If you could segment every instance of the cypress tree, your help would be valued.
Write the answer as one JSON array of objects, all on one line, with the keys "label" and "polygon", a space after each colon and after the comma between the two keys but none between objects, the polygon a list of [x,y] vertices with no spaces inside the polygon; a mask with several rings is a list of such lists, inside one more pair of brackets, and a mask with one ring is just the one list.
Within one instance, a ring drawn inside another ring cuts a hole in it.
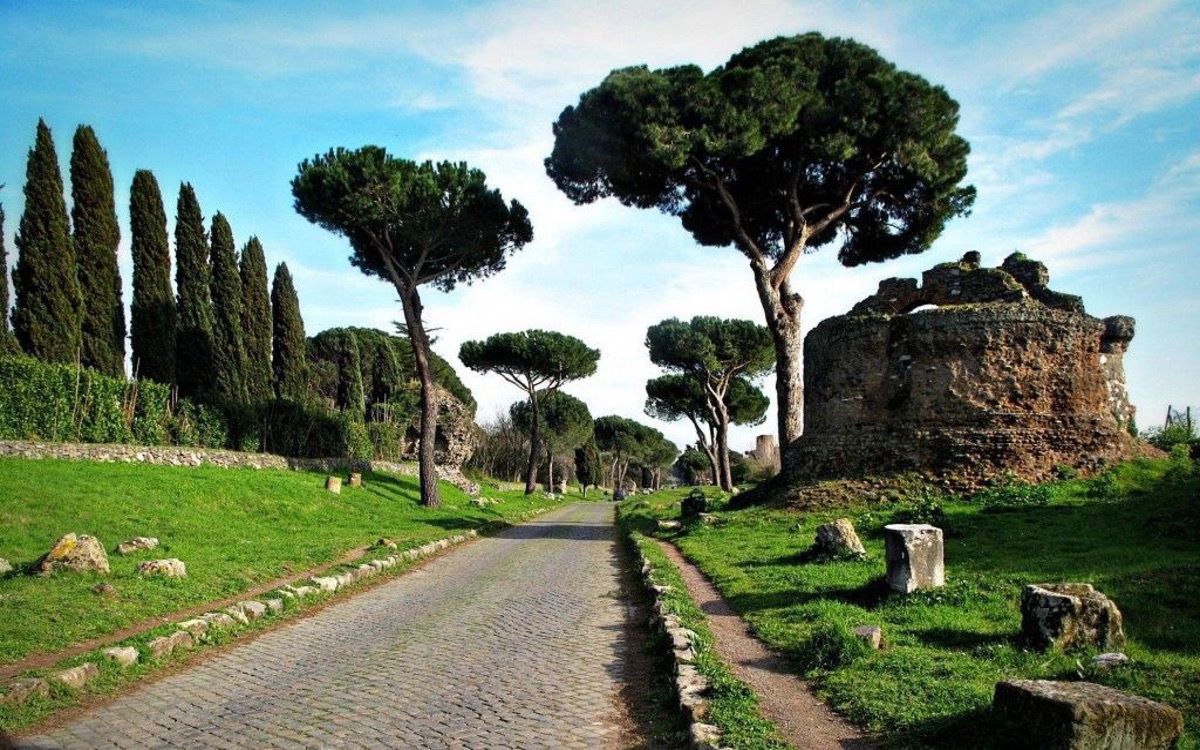
[{"label": "cypress tree", "polygon": [[138,170],[133,177],[130,199],[131,247],[133,262],[133,297],[131,307],[131,342],[134,374],[166,385],[175,383],[175,354],[177,315],[170,279],[170,254],[165,211],[158,183],[150,170]]},{"label": "cypress tree", "polygon": [[348,412],[353,420],[362,422],[365,418],[365,395],[362,374],[362,360],[357,338],[353,333],[349,333],[347,339],[345,347],[339,362],[338,405]]},{"label": "cypress tree", "polygon": [[70,168],[73,205],[71,214],[74,233],[74,246],[83,305],[81,329],[81,363],[115,377],[124,377],[126,325],[117,255],[120,233],[115,209],[113,180],[107,156],[90,126],[80,125],[75,132]]},{"label": "cypress tree", "polygon": [[175,227],[176,259],[176,283],[178,322],[176,338],[176,381],[180,395],[187,397],[208,395],[212,391],[214,379],[213,356],[213,317],[208,260],[208,249],[202,214],[194,190],[190,184],[184,183],[180,187]]},{"label": "cypress tree", "polygon": [[245,376],[247,392],[251,402],[255,403],[271,399],[273,395],[271,372],[272,346],[271,341],[272,329],[271,308],[264,251],[258,239],[252,236],[242,250],[240,264],[243,304],[243,323],[242,330],[245,353]]},{"label": "cypress tree", "polygon": [[20,351],[15,339],[12,334],[8,324],[8,310],[9,298],[7,260],[4,238],[4,223],[5,215],[2,204],[0,204],[0,355],[16,354]]},{"label": "cypress tree", "polygon": [[297,295],[291,275],[285,263],[280,263],[275,269],[271,293],[273,334],[272,341],[272,363],[275,394],[278,398],[302,401],[307,399],[308,391],[307,340]]},{"label": "cypress tree", "polygon": [[25,204],[16,239],[18,258],[13,274],[15,304],[12,321],[15,335],[25,352],[41,360],[74,363],[80,355],[82,297],[77,276],[75,256],[70,233],[60,170],[50,130],[43,120],[39,119],[35,144],[28,157],[26,182],[24,190]]},{"label": "cypress tree", "polygon": [[215,395],[218,401],[225,403],[244,403],[247,399],[245,372],[245,354],[242,338],[243,310],[241,281],[232,230],[226,218],[219,211],[212,219],[210,239],[211,243],[211,289],[214,318],[213,336],[214,347]]}]

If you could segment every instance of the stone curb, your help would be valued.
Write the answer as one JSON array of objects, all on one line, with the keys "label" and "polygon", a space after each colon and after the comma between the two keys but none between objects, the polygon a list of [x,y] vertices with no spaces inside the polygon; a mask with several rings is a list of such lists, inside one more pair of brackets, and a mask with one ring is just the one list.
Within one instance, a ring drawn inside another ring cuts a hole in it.
[{"label": "stone curb", "polygon": [[644,555],[639,545],[631,539],[636,561],[639,565],[643,585],[653,600],[650,623],[662,631],[668,642],[675,676],[674,687],[681,712],[688,723],[689,743],[691,750],[729,750],[721,745],[722,733],[718,727],[704,721],[708,717],[711,682],[694,666],[699,640],[695,632],[682,626],[678,616],[668,611],[664,595],[671,591],[671,587],[657,584],[654,579],[655,568]]},{"label": "stone curb", "polygon": [[[285,608],[284,601],[312,598],[324,593],[331,594],[394,567],[402,561],[416,562],[479,536],[479,529],[469,530],[361,564],[344,566],[340,573],[310,578],[307,584],[283,586],[256,599],[241,601],[220,611],[209,612],[175,623],[176,631],[149,641],[142,649],[129,643],[119,644],[103,649],[104,658],[126,668],[144,659],[162,659],[177,651],[188,650],[203,645],[201,639],[208,632],[235,630],[265,616],[281,614]],[[50,682],[58,682],[78,691],[101,673],[95,663],[89,661],[70,668],[52,671],[45,677],[25,677],[12,680],[2,687],[0,705],[14,706],[22,704],[34,697],[50,698]],[[521,513],[511,522],[503,523],[501,529],[557,508],[546,507]]]}]

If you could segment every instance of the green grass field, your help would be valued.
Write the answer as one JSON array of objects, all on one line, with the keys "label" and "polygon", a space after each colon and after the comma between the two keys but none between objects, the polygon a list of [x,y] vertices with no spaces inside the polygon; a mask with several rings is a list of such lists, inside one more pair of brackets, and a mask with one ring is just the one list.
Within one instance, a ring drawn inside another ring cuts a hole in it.
[{"label": "green grass field", "polygon": [[[1120,467],[1100,482],[1068,481],[1051,486],[1048,505],[985,509],[976,503],[943,499],[948,586],[908,596],[889,595],[884,584],[883,526],[908,507],[897,504],[814,514],[762,508],[718,512],[719,525],[692,526],[674,539],[683,552],[702,568],[764,640],[793,659],[797,671],[807,674],[838,710],[894,747],[933,748],[990,747],[995,730],[987,713],[996,681],[1009,678],[1089,679],[1168,703],[1183,712],[1188,727],[1181,748],[1200,748],[1200,481],[1166,461],[1142,461]],[[1088,581],[1115,600],[1124,613],[1131,666],[1098,673],[1089,664],[1090,653],[1044,654],[1023,650],[1019,640],[1019,594],[1023,583]],[[809,563],[802,554],[812,542],[816,526],[841,514],[852,518],[870,555],[866,562]],[[631,522],[648,531],[656,518],[676,517],[681,491],[628,500],[623,509]],[[880,625],[888,647],[870,653],[848,633],[856,625]]]},{"label": "green grass field", "polygon": [[[492,522],[515,519],[520,513],[556,503],[536,494],[527,499],[518,492],[484,491],[501,502],[481,508],[473,506],[462,492],[443,482],[441,509],[421,508],[416,478],[367,473],[363,488],[344,487],[338,496],[323,490],[324,474],[275,470],[192,468],[47,460],[0,459],[0,554],[19,569],[0,579],[0,664],[12,663],[37,652],[52,652],[159,615],[235,595],[255,585],[334,560],[352,549],[372,544],[381,537],[395,539],[402,549]],[[60,573],[46,579],[21,574],[20,567],[34,562],[65,532],[97,535],[109,552],[111,575]],[[188,567],[187,579],[140,578],[135,570],[141,560],[179,557]],[[137,535],[159,537],[160,548],[123,557],[112,553],[119,542]],[[100,581],[110,581],[118,595],[100,597],[91,590]]]}]

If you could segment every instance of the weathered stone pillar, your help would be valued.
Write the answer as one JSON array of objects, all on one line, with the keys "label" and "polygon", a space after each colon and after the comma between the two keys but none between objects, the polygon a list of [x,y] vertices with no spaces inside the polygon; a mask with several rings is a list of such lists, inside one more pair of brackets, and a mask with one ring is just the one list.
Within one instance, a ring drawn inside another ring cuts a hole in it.
[{"label": "weathered stone pillar", "polygon": [[891,524],[884,527],[887,565],[887,583],[892,590],[901,593],[910,593],[916,590],[944,586],[945,580],[943,549],[943,534],[941,529],[927,524]]}]

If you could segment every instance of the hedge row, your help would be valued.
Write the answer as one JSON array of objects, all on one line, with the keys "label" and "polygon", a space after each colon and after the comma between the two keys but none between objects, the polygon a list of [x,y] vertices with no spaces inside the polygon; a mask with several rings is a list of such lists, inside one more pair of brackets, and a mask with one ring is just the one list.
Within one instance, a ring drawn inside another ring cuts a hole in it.
[{"label": "hedge row", "polygon": [[72,365],[48,363],[21,356],[0,359],[0,439],[185,446],[260,451],[295,457],[397,458],[398,440],[394,430],[375,430],[343,413],[312,405],[283,400],[222,409],[173,398],[169,387],[149,381],[126,381]]}]

